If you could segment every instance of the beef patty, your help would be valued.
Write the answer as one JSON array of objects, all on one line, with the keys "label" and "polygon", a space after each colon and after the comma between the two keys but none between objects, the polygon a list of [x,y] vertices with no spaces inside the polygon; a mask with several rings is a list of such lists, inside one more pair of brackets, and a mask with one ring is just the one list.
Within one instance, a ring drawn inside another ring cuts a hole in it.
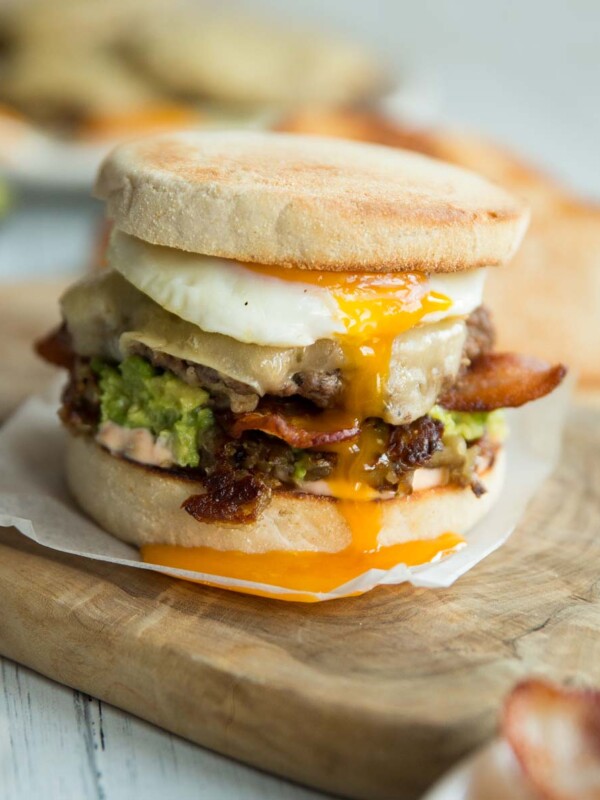
[{"label": "beef patty", "polygon": [[[190,385],[203,387],[210,393],[216,406],[220,408],[229,408],[235,413],[251,411],[256,407],[259,398],[253,387],[231,378],[211,368],[156,351],[140,343],[135,346],[134,353],[143,357],[156,367],[169,370]],[[296,373],[277,390],[271,394],[280,397],[298,396],[309,400],[318,407],[324,409],[334,406],[339,400],[344,387],[341,369],[330,371],[309,370]],[[467,336],[463,351],[463,359],[466,364],[492,350],[495,342],[495,332],[489,311],[485,306],[479,306],[467,319]]]}]

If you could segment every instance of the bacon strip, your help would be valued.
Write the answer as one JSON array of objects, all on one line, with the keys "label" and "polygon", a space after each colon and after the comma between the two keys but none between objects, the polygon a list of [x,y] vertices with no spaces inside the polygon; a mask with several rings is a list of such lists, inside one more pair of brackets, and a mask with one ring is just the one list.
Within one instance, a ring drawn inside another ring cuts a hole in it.
[{"label": "bacon strip", "polygon": [[597,800],[600,796],[600,691],[567,689],[539,680],[528,680],[518,685],[507,698],[504,709],[502,730],[525,774],[541,798],[548,800]]},{"label": "bacon strip", "polygon": [[270,434],[283,440],[291,446],[303,449],[327,445],[357,438],[360,433],[360,427],[358,422],[353,422],[347,427],[322,431],[309,430],[294,423],[293,418],[288,418],[278,411],[259,411],[237,414],[230,428],[230,433],[235,437],[239,437],[244,431],[255,430]]},{"label": "bacon strip", "polygon": [[70,369],[73,365],[75,357],[72,348],[71,337],[64,323],[54,329],[48,334],[34,343],[35,352],[41,357],[48,362],[59,367]]},{"label": "bacon strip", "polygon": [[464,411],[490,411],[500,408],[517,407],[546,395],[559,385],[566,374],[566,368],[561,364],[551,365],[544,361],[534,358],[511,353],[488,353],[475,360],[457,382],[438,399],[438,403],[449,410]]}]

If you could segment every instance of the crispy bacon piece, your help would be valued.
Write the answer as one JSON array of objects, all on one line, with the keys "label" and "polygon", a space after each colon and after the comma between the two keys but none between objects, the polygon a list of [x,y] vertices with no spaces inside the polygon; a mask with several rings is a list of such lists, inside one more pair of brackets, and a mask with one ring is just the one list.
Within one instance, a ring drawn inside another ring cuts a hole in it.
[{"label": "crispy bacon piece", "polygon": [[430,460],[434,453],[442,449],[442,443],[443,427],[442,423],[429,417],[424,416],[407,425],[394,427],[391,432],[388,448],[388,455],[397,470],[409,471],[424,465]]},{"label": "crispy bacon piece", "polygon": [[75,356],[72,348],[71,337],[64,323],[54,329],[42,339],[37,340],[34,344],[34,348],[37,354],[50,363],[60,367],[70,369],[73,365]]},{"label": "crispy bacon piece", "polygon": [[517,407],[546,395],[559,385],[566,373],[566,369],[561,363],[553,366],[544,361],[534,358],[511,353],[489,353],[481,356],[475,360],[464,374],[460,376],[456,384],[449,389],[438,399],[438,403],[449,410],[464,411],[490,411],[500,408]]},{"label": "crispy bacon piece", "polygon": [[248,524],[256,521],[270,499],[271,491],[265,483],[253,475],[238,477],[231,471],[221,470],[203,480],[207,493],[192,495],[183,502],[181,507],[199,522],[233,524]]},{"label": "crispy bacon piece", "polygon": [[539,680],[530,680],[517,685],[506,700],[502,724],[503,734],[511,746],[526,776],[544,800],[598,800],[600,796],[600,691],[567,689]]},{"label": "crispy bacon piece", "polygon": [[230,433],[235,437],[239,437],[244,431],[255,430],[270,434],[283,440],[291,446],[303,449],[328,445],[356,438],[360,433],[360,427],[357,421],[347,422],[345,427],[336,427],[334,417],[331,417],[331,430],[312,430],[305,428],[311,424],[309,419],[304,422],[276,411],[258,410],[237,415],[231,424]]}]

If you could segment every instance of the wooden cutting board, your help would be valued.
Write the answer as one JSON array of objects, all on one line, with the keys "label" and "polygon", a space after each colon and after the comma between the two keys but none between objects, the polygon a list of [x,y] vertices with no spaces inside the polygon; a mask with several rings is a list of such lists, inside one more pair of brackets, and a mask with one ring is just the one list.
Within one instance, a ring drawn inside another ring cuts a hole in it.
[{"label": "wooden cutting board", "polygon": [[156,574],[58,554],[32,543],[14,531],[0,529],[0,653],[189,739],[243,761],[309,785],[356,798],[416,798],[446,767],[493,734],[502,697],[516,680],[531,673],[568,681],[600,683],[600,412],[581,409],[570,417],[563,465],[538,496],[509,543],[447,590],[431,591],[404,586],[380,588],[363,597],[312,605],[281,603],[188,584]]}]

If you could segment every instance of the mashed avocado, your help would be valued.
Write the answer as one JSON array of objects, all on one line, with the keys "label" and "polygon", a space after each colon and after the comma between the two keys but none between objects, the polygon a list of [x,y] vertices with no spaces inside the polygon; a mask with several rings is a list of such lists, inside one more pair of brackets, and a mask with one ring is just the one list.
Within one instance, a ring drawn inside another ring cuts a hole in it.
[{"label": "mashed avocado", "polygon": [[[91,368],[98,378],[101,423],[109,421],[126,428],[145,428],[169,447],[176,464],[182,467],[196,467],[200,465],[200,449],[210,449],[210,442],[216,429],[213,413],[208,406],[209,394],[202,388],[190,386],[170,372],[157,369],[140,356],[130,356],[116,366],[99,359],[92,359]],[[503,411],[469,413],[446,410],[436,404],[428,414],[444,424],[443,451],[435,455],[432,462],[466,464],[467,444],[481,438],[486,432],[494,440],[501,441],[507,432]],[[260,457],[255,453],[250,460],[257,461],[280,473],[285,465],[286,478],[298,484],[308,477],[315,480],[315,460],[318,466],[317,473],[323,472],[323,454],[300,450],[278,443],[285,456],[278,452],[270,452]],[[252,441],[243,446],[256,447],[256,442]],[[328,461],[325,466],[331,471]]]},{"label": "mashed avocado", "polygon": [[490,437],[496,441],[501,441],[505,439],[507,431],[505,417],[502,409],[490,412],[469,412],[449,411],[437,405],[429,411],[429,416],[440,421],[444,426],[444,436],[459,436],[468,442],[480,439],[486,431]]},{"label": "mashed avocado", "polygon": [[214,425],[213,413],[206,406],[209,396],[203,389],[190,386],[168,372],[161,373],[139,356],[131,356],[116,367],[97,359],[92,361],[92,369],[99,377],[101,422],[111,421],[119,425],[130,428],[147,428],[156,436],[167,441],[179,466],[186,467],[199,466],[198,442]]}]

